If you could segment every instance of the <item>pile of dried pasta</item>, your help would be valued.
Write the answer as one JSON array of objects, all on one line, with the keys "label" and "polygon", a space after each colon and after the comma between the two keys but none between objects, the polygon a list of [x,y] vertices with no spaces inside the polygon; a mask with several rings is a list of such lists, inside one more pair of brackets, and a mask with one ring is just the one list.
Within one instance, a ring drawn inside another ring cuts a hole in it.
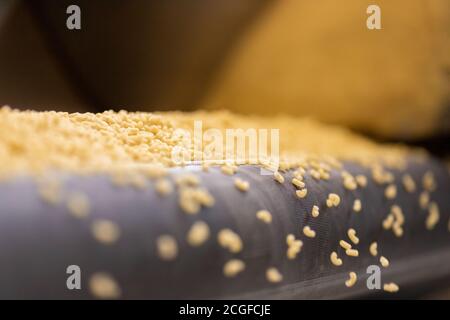
[{"label": "pile of dried pasta", "polygon": [[[171,167],[175,165],[172,159],[172,152],[175,147],[180,147],[181,143],[174,133],[177,128],[192,130],[195,121],[202,121],[203,131],[213,128],[224,132],[229,128],[279,129],[281,168],[286,169],[310,161],[325,159],[336,161],[341,160],[352,160],[364,165],[371,165],[381,163],[387,166],[402,167],[406,155],[414,153],[420,157],[425,154],[419,150],[414,150],[398,145],[381,145],[342,128],[321,124],[311,119],[279,116],[275,117],[241,116],[225,111],[206,112],[202,111],[190,113],[181,112],[151,113],[121,111],[117,112],[109,111],[97,114],[89,113],[79,113],[19,111],[4,106],[0,111],[0,176],[23,174],[31,174],[49,169],[64,170],[71,172],[109,172],[136,165],[158,165],[162,167]],[[194,146],[181,145],[185,148],[194,148]]]}]

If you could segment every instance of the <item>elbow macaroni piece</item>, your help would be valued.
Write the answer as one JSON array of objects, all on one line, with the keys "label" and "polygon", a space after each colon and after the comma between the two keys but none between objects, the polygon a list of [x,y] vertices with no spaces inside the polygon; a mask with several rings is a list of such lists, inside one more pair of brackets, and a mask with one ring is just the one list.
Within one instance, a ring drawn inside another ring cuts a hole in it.
[{"label": "elbow macaroni piece", "polygon": [[337,253],[334,251],[333,251],[330,256],[330,259],[333,265],[337,266],[341,266],[343,264],[342,259],[338,258]]},{"label": "elbow macaroni piece", "polygon": [[348,287],[351,287],[355,285],[353,284],[355,284],[357,280],[357,276],[355,272],[350,272],[349,275],[349,279],[345,281],[345,285]]},{"label": "elbow macaroni piece", "polygon": [[354,244],[358,244],[359,243],[359,239],[356,235],[356,231],[352,228],[350,228],[347,233],[347,234],[349,238]]},{"label": "elbow macaroni piece", "polygon": [[309,227],[310,226],[306,226],[303,228],[303,232],[306,237],[313,238],[316,236],[316,232]]}]

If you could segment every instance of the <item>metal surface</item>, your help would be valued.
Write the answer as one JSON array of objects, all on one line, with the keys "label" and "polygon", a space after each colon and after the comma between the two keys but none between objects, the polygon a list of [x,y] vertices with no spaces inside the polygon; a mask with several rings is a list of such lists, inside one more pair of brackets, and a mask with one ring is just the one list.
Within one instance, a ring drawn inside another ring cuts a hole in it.
[{"label": "metal surface", "polygon": [[7,15],[8,15],[15,0],[2,0],[0,3],[0,28],[1,28],[4,21]]},{"label": "metal surface", "polygon": [[[211,80],[221,65],[223,60],[242,32],[271,0],[220,0],[160,1],[138,0],[129,1],[111,0],[59,0],[28,1],[36,21],[46,38],[48,47],[52,49],[55,57],[63,67],[64,72],[78,92],[92,107],[102,111],[106,109],[126,106],[128,110],[171,110],[179,108],[186,110],[198,105],[200,99],[209,88]],[[67,16],[65,12],[67,7],[73,4],[79,5],[82,11],[82,29],[75,32],[65,28]]]}]

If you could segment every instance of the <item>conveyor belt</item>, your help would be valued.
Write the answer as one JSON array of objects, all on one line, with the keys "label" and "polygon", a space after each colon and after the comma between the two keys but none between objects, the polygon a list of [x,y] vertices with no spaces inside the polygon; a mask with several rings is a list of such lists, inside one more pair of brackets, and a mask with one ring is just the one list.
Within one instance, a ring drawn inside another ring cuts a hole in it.
[{"label": "conveyor belt", "polygon": [[[26,176],[0,183],[0,298],[59,298],[63,299],[94,298],[90,290],[89,278],[95,273],[106,272],[114,278],[120,288],[122,299],[169,298],[183,299],[210,298],[347,298],[364,296],[383,292],[366,288],[367,265],[378,264],[379,255],[389,258],[390,266],[382,269],[382,283],[395,282],[400,286],[400,291],[450,277],[450,234],[448,227],[450,208],[449,194],[450,180],[448,169],[438,161],[432,159],[422,164],[411,160],[407,169],[416,182],[417,190],[409,194],[403,187],[400,179],[402,172],[393,170],[398,191],[395,199],[389,200],[384,197],[385,186],[375,183],[367,169],[353,163],[344,164],[351,174],[365,174],[368,178],[368,186],[352,191],[345,189],[339,172],[333,169],[330,181],[318,181],[305,174],[308,195],[302,200],[295,195],[295,187],[289,182],[293,172],[284,173],[286,180],[283,184],[276,183],[272,176],[261,175],[258,168],[250,166],[240,167],[235,176],[250,182],[249,192],[241,192],[234,186],[233,177],[223,174],[219,168],[211,168],[207,173],[195,167],[171,169],[171,179],[186,172],[193,172],[200,177],[202,186],[208,189],[215,199],[215,205],[195,215],[188,215],[178,207],[177,190],[165,197],[156,193],[153,183],[143,189],[114,186],[108,176],[60,174],[64,195],[76,191],[88,195],[91,207],[90,214],[82,220],[70,214],[64,203],[53,205],[46,203],[39,195],[35,179]],[[429,197],[440,207],[440,220],[431,232],[424,227],[428,212],[420,207],[418,198],[422,189],[422,176],[429,171],[434,172],[437,188]],[[117,242],[107,245],[100,243],[91,235],[91,224],[96,219],[107,219],[115,222],[120,229],[120,237]],[[174,261],[163,261],[156,254],[155,240],[162,234],[171,234],[177,239],[179,252]],[[393,204],[400,205],[405,217],[403,237],[396,237],[391,230],[385,231],[381,225]],[[210,226],[211,236],[203,245],[194,248],[186,242],[186,235],[191,225],[200,219]],[[243,243],[243,251],[232,254],[217,244],[217,232],[226,227],[240,235]],[[347,257],[338,244],[341,239],[348,241],[347,228],[354,228],[361,242],[353,247],[359,249],[359,257]],[[77,264],[81,269],[82,290],[67,290],[66,285],[66,267]],[[291,233],[303,241],[303,249],[293,261],[286,258],[286,236]],[[245,270],[231,278],[223,276],[223,264],[234,257],[245,262]],[[278,284],[267,281],[265,273],[268,267],[276,267],[284,277]],[[341,196],[339,207],[329,208],[324,204],[330,191]],[[266,224],[256,218],[256,211],[265,209],[272,213],[272,223]],[[357,272],[358,280],[355,286],[348,288],[344,285],[350,271]],[[332,266],[329,254],[335,250],[344,262],[340,267]],[[315,238],[306,238],[301,231],[306,224],[318,233]],[[353,212],[352,205],[355,198],[362,200],[362,210],[358,213]],[[370,255],[369,246],[375,240],[378,244],[378,258]],[[320,214],[316,219],[311,216],[312,205],[320,206]]]}]

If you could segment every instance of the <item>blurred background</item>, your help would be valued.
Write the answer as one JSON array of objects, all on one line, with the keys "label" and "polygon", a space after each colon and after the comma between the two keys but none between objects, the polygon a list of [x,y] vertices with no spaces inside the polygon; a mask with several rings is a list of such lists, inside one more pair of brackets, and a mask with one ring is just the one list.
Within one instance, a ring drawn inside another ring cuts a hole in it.
[{"label": "blurred background", "polygon": [[[36,1],[2,0],[0,7],[0,103],[19,108],[64,110],[69,111],[102,111],[108,109],[146,110],[150,111],[208,109],[226,109],[249,114],[266,114],[285,113],[300,116],[311,116],[325,122],[343,125],[381,140],[402,141],[428,146],[438,153],[447,153],[450,122],[450,2],[446,0],[407,0],[387,1],[347,0],[343,3],[331,0],[289,0],[285,1],[263,0],[172,0],[168,1],[134,0],[127,1],[115,0],[40,0]],[[82,12],[82,30],[71,31],[66,28],[66,8],[73,3],[79,5]],[[374,2],[381,7],[381,30],[370,30],[366,28],[367,7]]]}]

